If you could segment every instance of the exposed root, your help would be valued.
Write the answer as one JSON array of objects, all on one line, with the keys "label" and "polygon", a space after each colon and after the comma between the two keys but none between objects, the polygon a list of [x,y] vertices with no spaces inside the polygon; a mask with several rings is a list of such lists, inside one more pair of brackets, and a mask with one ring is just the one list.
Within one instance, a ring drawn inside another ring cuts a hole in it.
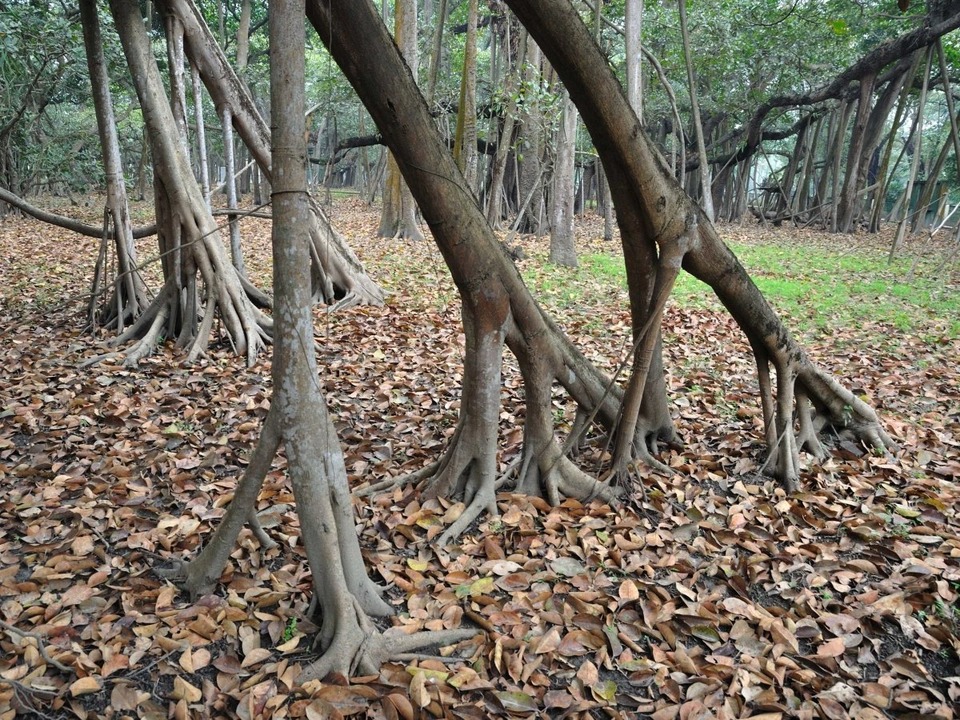
[{"label": "exposed root", "polygon": [[818,368],[804,356],[787,357],[785,353],[780,353],[772,360],[776,371],[776,397],[774,397],[769,367],[771,361],[768,349],[751,339],[757,366],[768,456],[763,467],[764,472],[770,468],[789,493],[799,488],[800,466],[800,452],[804,451],[821,460],[830,455],[820,439],[822,432],[830,430],[863,443],[875,451],[881,453],[898,448],[896,444],[883,429],[874,410],[830,375]]},{"label": "exposed root", "polygon": [[199,555],[189,562],[176,564],[172,569],[159,571],[159,575],[177,583],[194,598],[212,592],[236,544],[237,538],[244,525],[249,522],[265,550],[269,546],[263,541],[274,543],[264,532],[256,519],[255,506],[260,488],[280,443],[279,423],[271,411],[264,422],[259,441],[251,457],[247,468],[238,483],[234,496],[216,530]]},{"label": "exposed root", "polygon": [[360,488],[354,491],[353,495],[358,498],[368,497],[389,491],[408,484],[418,482],[435,474],[440,466],[440,461],[436,461],[421,469],[404,475],[384,480],[366,487]]},{"label": "exposed root", "polygon": [[383,663],[397,656],[424,648],[452,645],[474,637],[478,631],[466,629],[405,634],[401,631],[391,630],[381,633],[374,628],[360,607],[355,604],[337,617],[336,629],[321,656],[302,671],[297,681],[302,685],[314,680],[321,680],[331,673],[339,673],[345,676],[377,674]]}]

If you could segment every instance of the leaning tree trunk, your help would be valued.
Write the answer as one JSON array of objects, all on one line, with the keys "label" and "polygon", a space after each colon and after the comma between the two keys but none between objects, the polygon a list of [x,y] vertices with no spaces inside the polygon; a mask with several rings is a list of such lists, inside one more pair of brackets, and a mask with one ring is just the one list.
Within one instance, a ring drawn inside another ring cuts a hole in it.
[{"label": "leaning tree trunk", "polygon": [[[270,318],[261,314],[252,304],[235,269],[226,256],[216,224],[195,180],[174,120],[138,7],[134,4],[112,0],[110,6],[136,88],[145,124],[149,134],[154,164],[158,222],[161,239],[165,284],[152,303],[134,324],[116,340],[117,344],[139,340],[127,353],[126,362],[134,364],[153,351],[161,336],[176,337],[180,345],[189,348],[186,362],[192,362],[206,350],[218,312],[233,349],[252,364],[272,325]],[[206,294],[201,298],[197,278],[198,271]]]},{"label": "leaning tree trunk", "polygon": [[[113,110],[109,78],[103,52],[100,28],[95,0],[80,0],[80,12],[106,180],[107,192],[103,241],[96,266],[90,302],[90,324],[112,325],[118,333],[122,333],[125,325],[137,319],[148,303],[145,285],[139,273],[132,225],[130,217],[117,130]],[[116,260],[116,276],[111,293],[101,302],[101,290],[106,290],[107,252],[109,234],[113,238]]]},{"label": "leaning tree trunk", "polygon": [[[233,69],[192,0],[159,0],[158,5],[179,18],[184,30],[185,50],[190,61],[199,71],[204,84],[218,108],[230,107],[233,127],[254,158],[267,183],[272,182],[270,130],[256,106],[246,84]],[[342,235],[333,228],[319,204],[310,198],[311,222],[310,228],[312,277],[314,297],[338,308],[359,304],[383,304],[384,293],[368,275]]]},{"label": "leaning tree trunk", "polygon": [[329,48],[380,129],[385,143],[397,158],[460,292],[470,358],[465,367],[463,399],[458,429],[428,489],[437,494],[463,493],[468,509],[439,539],[440,543],[454,537],[484,510],[495,511],[496,426],[503,342],[511,349],[521,365],[527,397],[522,473],[517,486],[524,491],[541,494],[555,504],[563,494],[583,500],[593,497],[612,499],[619,489],[586,475],[564,454],[556,441],[549,387],[559,381],[581,408],[610,430],[616,422],[619,393],[571,344],[537,305],[498,242],[482,212],[469,191],[410,74],[385,30],[376,27],[376,10],[368,0],[308,0],[308,18],[321,32],[335,16],[342,31]]},{"label": "leaning tree trunk", "polygon": [[[874,410],[809,360],[731,251],[722,243],[715,229],[675,181],[633,113],[619,83],[572,5],[554,0],[506,0],[527,27],[557,71],[577,105],[607,169],[617,209],[639,208],[649,230],[645,241],[659,244],[661,260],[681,255],[683,268],[711,286],[750,340],[756,357],[771,466],[789,489],[798,486],[798,450],[806,449],[820,456],[824,451],[816,433],[826,425],[846,431],[880,449],[894,445],[881,427]],[[776,405],[771,387],[769,365],[776,369],[777,384]],[[658,269],[658,277],[670,267]]]}]

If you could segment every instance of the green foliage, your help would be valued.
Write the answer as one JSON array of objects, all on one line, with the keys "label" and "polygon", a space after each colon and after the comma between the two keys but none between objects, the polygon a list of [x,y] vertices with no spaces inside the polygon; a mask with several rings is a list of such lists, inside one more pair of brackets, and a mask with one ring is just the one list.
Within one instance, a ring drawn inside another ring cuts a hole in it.
[{"label": "green foliage", "polygon": [[[960,337],[960,289],[945,283],[937,268],[941,258],[933,257],[923,260],[901,256],[888,266],[883,249],[845,248],[839,240],[836,248],[788,245],[784,239],[768,243],[732,243],[731,247],[751,275],[760,290],[779,313],[789,318],[790,328],[801,334],[820,334],[873,322],[888,323],[903,331],[922,333],[932,319],[943,319],[950,337]],[[580,255],[578,268],[572,269],[546,265],[524,270],[525,277],[545,303],[553,307],[573,307],[589,294],[596,293],[597,284],[615,284],[626,288],[625,272],[620,255],[593,252]],[[709,288],[686,273],[680,273],[671,300],[676,307],[720,307],[719,302]]]}]

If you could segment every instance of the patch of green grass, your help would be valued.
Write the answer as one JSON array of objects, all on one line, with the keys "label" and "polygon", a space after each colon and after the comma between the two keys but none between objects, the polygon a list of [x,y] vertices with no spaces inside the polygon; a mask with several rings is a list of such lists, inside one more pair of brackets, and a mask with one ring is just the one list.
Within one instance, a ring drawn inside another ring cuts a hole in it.
[{"label": "patch of green grass", "polygon": [[[886,257],[875,251],[845,249],[837,251],[801,245],[786,247],[782,245],[734,244],[732,248],[765,296],[778,312],[790,318],[791,327],[799,332],[855,327],[868,322],[887,323],[903,331],[919,331],[933,320],[947,321],[945,327],[951,337],[960,336],[960,290],[949,286],[935,266],[915,266],[910,258],[900,258],[888,266]],[[562,295],[571,303],[590,281],[614,284],[622,288],[626,286],[626,276],[621,256],[594,253],[581,255],[578,270],[549,268],[533,271],[537,278],[532,285],[549,299]],[[680,273],[671,301],[681,307],[720,307],[710,288],[686,273]]]}]

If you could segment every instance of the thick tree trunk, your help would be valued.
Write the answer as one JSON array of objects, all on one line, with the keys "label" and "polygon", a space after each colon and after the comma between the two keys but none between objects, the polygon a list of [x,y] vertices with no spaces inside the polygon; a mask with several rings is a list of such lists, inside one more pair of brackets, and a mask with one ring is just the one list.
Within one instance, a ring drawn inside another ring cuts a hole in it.
[{"label": "thick tree trunk", "polygon": [[586,500],[591,497],[612,498],[617,490],[588,477],[563,455],[555,440],[549,388],[557,380],[588,413],[598,408],[597,419],[611,429],[616,420],[617,395],[606,379],[580,355],[537,305],[503,251],[463,179],[407,69],[384,30],[376,27],[376,11],[368,0],[308,0],[308,17],[316,28],[323,29],[335,17],[343,31],[329,49],[364,102],[402,168],[461,295],[470,359],[465,367],[464,396],[458,431],[430,491],[447,495],[461,489],[469,503],[463,517],[440,538],[448,541],[482,511],[495,509],[491,503],[495,484],[496,427],[502,342],[517,356],[524,376],[529,423],[525,427],[525,468],[520,484],[524,490],[541,493],[555,503],[562,493]]},{"label": "thick tree trunk", "polygon": [[[764,410],[772,465],[788,488],[798,485],[798,452],[802,447],[821,455],[823,450],[814,431],[813,412],[820,423],[849,431],[877,448],[893,446],[872,409],[808,359],[731,251],[724,245],[710,222],[700,214],[695,240],[689,243],[692,217],[698,216],[698,209],[680,189],[633,114],[620,86],[578,14],[569,3],[552,0],[506,0],[551,61],[577,105],[607,169],[620,218],[628,208],[640,208],[640,219],[648,229],[645,242],[659,244],[661,258],[671,259],[681,252],[683,268],[710,285],[746,334],[754,348],[761,380],[761,404]],[[773,362],[778,379],[776,407],[771,393],[768,366]],[[794,427],[794,417],[799,418],[799,431]],[[621,236],[630,236],[621,224]]]},{"label": "thick tree trunk", "polygon": [[272,370],[274,391],[262,434],[247,471],[221,525],[202,553],[188,565],[174,571],[193,595],[208,590],[220,575],[244,519],[250,516],[260,485],[281,442],[286,450],[289,474],[302,530],[304,547],[313,576],[314,594],[322,620],[318,641],[322,655],[300,675],[300,681],[324,678],[330,671],[347,675],[377,672],[381,663],[394,654],[426,645],[448,644],[473,636],[472,630],[410,635],[379,633],[366,616],[394,614],[366,573],[358,541],[343,456],[319,386],[314,352],[302,352],[314,342],[309,263],[310,208],[306,186],[304,124],[304,63],[303,28],[303,0],[281,0],[271,5],[271,100],[276,121],[273,164],[277,171],[274,185],[273,244],[276,332]]},{"label": "thick tree trunk", "polygon": [[[269,127],[259,111],[245,83],[235,72],[207,26],[192,0],[161,0],[159,5],[179,18],[185,33],[185,50],[191,62],[197,67],[206,88],[218,108],[230,107],[233,127],[255,160],[267,184],[271,182],[271,141]],[[367,274],[341,234],[334,229],[320,206],[311,197],[311,261],[314,297],[340,308],[358,304],[381,305],[384,298],[383,292]]]},{"label": "thick tree trunk", "polygon": [[[219,312],[227,335],[235,351],[252,364],[272,325],[271,319],[258,312],[249,299],[239,276],[226,257],[216,224],[194,178],[176,126],[137,5],[113,0],[110,5],[128,64],[131,70],[151,144],[155,173],[155,192],[158,198],[157,216],[161,237],[161,252],[166,259],[164,266],[165,287],[132,327],[117,339],[117,344],[139,339],[138,343],[126,353],[126,362],[134,364],[153,351],[162,333],[189,348],[187,361],[192,362],[206,350],[213,327],[215,313]],[[201,315],[197,297],[196,276],[198,271],[205,287]]]},{"label": "thick tree trunk", "polygon": [[[80,0],[80,12],[107,187],[104,233],[100,256],[96,265],[90,302],[90,325],[102,324],[111,326],[121,334],[126,324],[137,319],[148,303],[146,288],[139,272],[132,224],[130,218],[119,143],[110,90],[110,82],[104,57],[99,21],[95,0]],[[112,280],[106,276],[106,248],[110,234],[113,240],[117,272],[112,291],[102,299],[99,292]]]}]

